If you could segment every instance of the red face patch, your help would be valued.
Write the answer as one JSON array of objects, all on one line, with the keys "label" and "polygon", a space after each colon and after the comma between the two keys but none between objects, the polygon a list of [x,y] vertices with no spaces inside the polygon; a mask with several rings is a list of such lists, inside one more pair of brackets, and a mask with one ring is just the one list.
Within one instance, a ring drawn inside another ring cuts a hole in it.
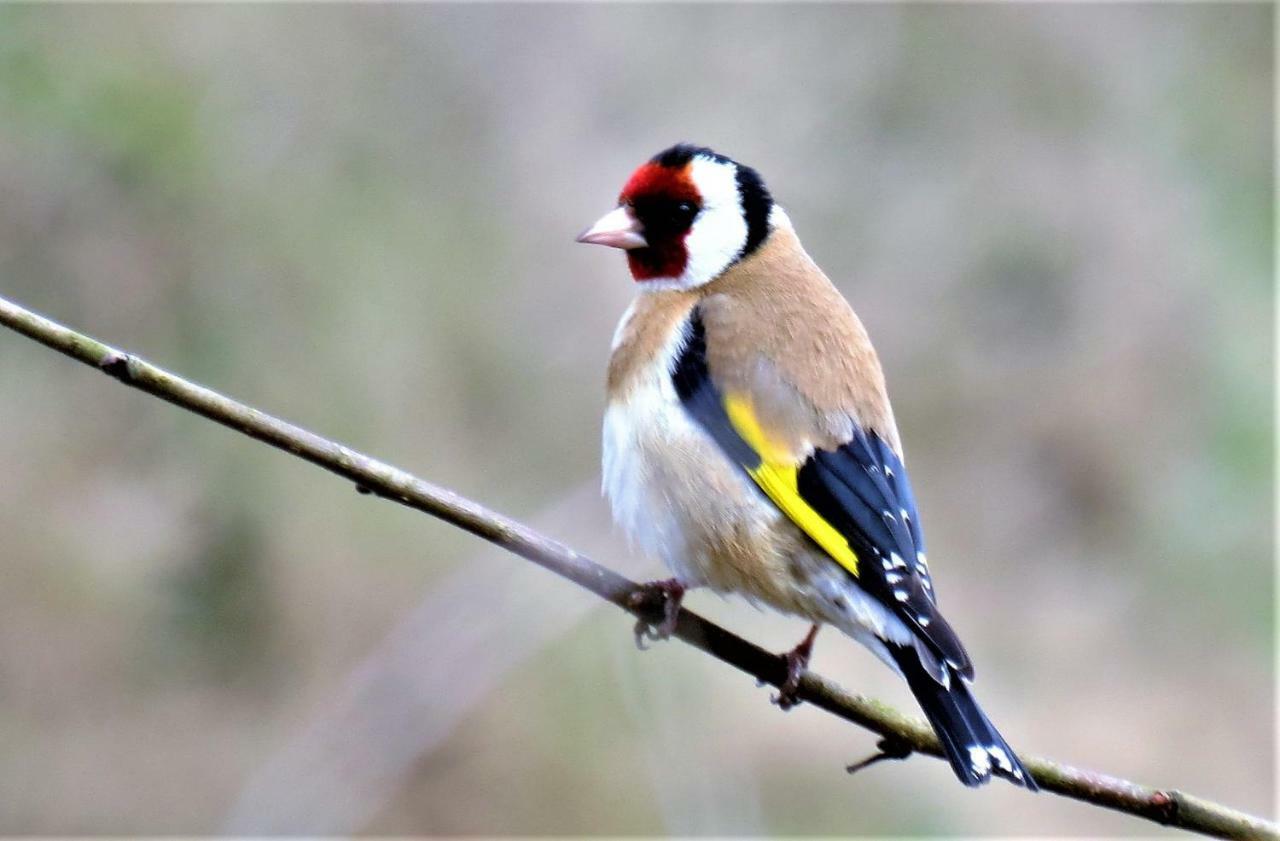
[{"label": "red face patch", "polygon": [[682,208],[698,208],[702,199],[691,178],[689,165],[676,169],[649,162],[638,168],[624,186],[619,198],[620,203],[629,206],[642,225],[648,247],[627,251],[627,258],[634,279],[638,281],[677,277],[683,273],[688,260],[685,239],[691,229],[692,215],[680,212]]},{"label": "red face patch", "polygon": [[622,189],[619,200],[624,203],[630,203],[641,197],[651,198],[664,197],[679,201],[700,201],[700,195],[691,178],[689,165],[677,170],[650,162],[642,165],[634,172]]}]

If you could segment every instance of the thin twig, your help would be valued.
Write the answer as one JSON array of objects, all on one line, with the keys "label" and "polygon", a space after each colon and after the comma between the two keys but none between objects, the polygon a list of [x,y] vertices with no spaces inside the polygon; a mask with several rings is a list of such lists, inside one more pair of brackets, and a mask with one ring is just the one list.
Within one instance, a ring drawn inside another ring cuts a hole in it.
[{"label": "thin twig", "polygon": [[[453,492],[167,372],[139,358],[106,345],[0,298],[0,324],[100,370],[121,382],[300,457],[354,482],[357,488],[432,515],[479,536],[576,583],[644,621],[657,624],[663,617],[630,597],[640,585],[600,565],[568,547]],[[1273,823],[1173,789],[1158,789],[1024,754],[1023,762],[1042,789],[1159,823],[1223,838],[1280,839],[1280,829]],[[942,756],[939,743],[927,724],[866,696],[850,693],[813,672],[801,679],[796,697],[881,735],[899,751]],[[785,660],[686,610],[680,611],[673,636],[779,689],[788,676]]]}]

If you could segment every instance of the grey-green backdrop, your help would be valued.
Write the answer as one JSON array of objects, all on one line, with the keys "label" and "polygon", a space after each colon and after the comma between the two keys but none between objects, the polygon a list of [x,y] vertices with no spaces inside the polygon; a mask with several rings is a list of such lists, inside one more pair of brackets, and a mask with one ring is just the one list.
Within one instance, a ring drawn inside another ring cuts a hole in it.
[{"label": "grey-green backdrop", "polygon": [[[1271,5],[665,5],[0,7],[0,293],[226,392],[444,483],[631,567],[595,497],[603,368],[614,323],[634,291],[619,255],[573,244],[643,158],[680,139],[709,145],[760,168],[813,254],[863,315],[884,360],[923,512],[942,603],[975,654],[983,703],[1018,748],[1269,813],[1273,811],[1272,164],[1274,13]],[[1151,834],[1152,825],[1004,785],[965,791],[942,763],[920,758],[846,778],[841,767],[873,750],[870,736],[805,707],[782,716],[749,679],[673,644],[635,653],[626,618],[441,524],[357,495],[345,484],[0,332],[0,832],[17,833],[280,831],[418,833]],[[908,693],[861,648],[821,637],[815,666],[905,707]],[[796,641],[801,625],[700,594],[690,604],[779,649]]]}]

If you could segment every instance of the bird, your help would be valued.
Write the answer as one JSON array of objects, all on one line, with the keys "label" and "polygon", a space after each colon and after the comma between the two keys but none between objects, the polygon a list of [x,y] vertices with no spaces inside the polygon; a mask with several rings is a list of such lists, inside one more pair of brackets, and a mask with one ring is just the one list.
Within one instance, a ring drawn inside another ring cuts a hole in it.
[{"label": "bird", "polygon": [[617,323],[607,370],[602,455],[602,485],[616,523],[642,551],[663,561],[674,577],[645,585],[661,602],[663,619],[647,629],[654,638],[672,634],[685,591],[703,586],[810,622],[805,639],[784,655],[787,671],[775,702],[792,707],[820,627],[828,625],[865,646],[907,681],[958,779],[972,787],[997,776],[1034,791],[1034,779],[976,702],[972,690],[974,665],[956,633],[939,611],[919,515],[881,365],[861,319],[801,245],[792,223],[755,169],[705,147],[682,143],[666,149],[639,166],[624,184],[615,206],[576,239],[623,250],[638,293]]}]

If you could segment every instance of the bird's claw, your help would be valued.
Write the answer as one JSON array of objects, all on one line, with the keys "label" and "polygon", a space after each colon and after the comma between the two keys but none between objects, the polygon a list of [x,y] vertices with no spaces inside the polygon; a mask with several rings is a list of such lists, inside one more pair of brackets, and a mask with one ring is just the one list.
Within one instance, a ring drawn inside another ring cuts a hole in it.
[{"label": "bird's claw", "polygon": [[648,618],[638,618],[634,629],[636,644],[640,650],[647,650],[646,641],[660,641],[670,638],[676,628],[681,604],[686,588],[677,578],[644,583],[630,593],[627,600],[629,605],[635,610],[644,612],[654,616],[661,615],[661,620],[656,622]]},{"label": "bird's claw", "polygon": [[635,643],[637,648],[642,651],[648,650],[648,641],[659,641],[665,638],[658,633],[657,627],[642,619],[637,621],[634,627]]},{"label": "bird's claw", "polygon": [[784,711],[788,710],[801,703],[798,694],[800,681],[807,669],[818,627],[815,623],[803,640],[793,649],[782,655],[786,665],[786,678],[779,688],[779,693],[770,700]]},{"label": "bird's claw", "polygon": [[787,666],[787,678],[780,687],[777,695],[771,698],[771,701],[784,711],[788,710],[801,703],[798,694],[800,680],[807,668],[808,657],[799,654],[794,650],[783,655]]}]

